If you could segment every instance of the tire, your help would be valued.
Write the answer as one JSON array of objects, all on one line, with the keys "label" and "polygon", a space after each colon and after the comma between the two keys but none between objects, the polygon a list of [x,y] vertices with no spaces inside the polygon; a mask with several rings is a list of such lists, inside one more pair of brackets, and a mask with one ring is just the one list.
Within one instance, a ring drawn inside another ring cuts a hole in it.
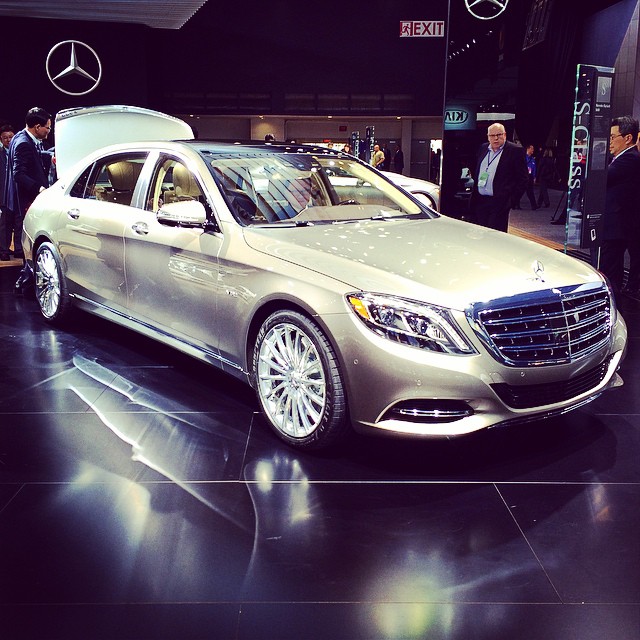
[{"label": "tire", "polygon": [[292,311],[279,311],[268,317],[258,333],[254,349],[252,366],[256,391],[263,413],[271,427],[282,440],[299,449],[318,450],[332,447],[350,432],[344,387],[336,355],[329,341],[316,324],[302,314]]},{"label": "tire", "polygon": [[55,248],[51,243],[45,242],[38,247],[34,261],[35,292],[40,311],[45,320],[51,324],[60,325],[67,321],[71,314],[72,302],[68,292],[68,286],[62,270],[61,260]]}]

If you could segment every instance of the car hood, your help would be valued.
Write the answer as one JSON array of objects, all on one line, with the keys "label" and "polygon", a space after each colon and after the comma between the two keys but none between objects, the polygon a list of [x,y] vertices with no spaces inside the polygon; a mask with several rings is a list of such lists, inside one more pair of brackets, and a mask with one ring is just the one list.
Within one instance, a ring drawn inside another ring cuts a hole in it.
[{"label": "car hood", "polygon": [[337,224],[321,224],[303,227],[245,227],[245,240],[253,249],[333,278],[356,290],[393,294],[462,310],[470,304],[538,290],[601,281],[599,274],[587,264],[537,243],[461,221],[440,217],[429,220],[370,220]]}]

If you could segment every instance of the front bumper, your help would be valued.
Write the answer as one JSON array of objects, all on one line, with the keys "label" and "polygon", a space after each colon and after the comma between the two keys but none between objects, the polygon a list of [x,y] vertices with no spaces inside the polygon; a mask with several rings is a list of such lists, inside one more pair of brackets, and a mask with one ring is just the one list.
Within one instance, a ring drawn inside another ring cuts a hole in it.
[{"label": "front bumper", "polygon": [[351,327],[330,326],[331,334],[341,336],[340,349],[352,423],[356,431],[410,437],[452,437],[507,423],[521,423],[563,414],[591,402],[606,390],[623,385],[617,372],[624,358],[627,332],[624,321],[619,315],[607,346],[588,356],[571,363],[524,368],[505,366],[492,358],[478,341],[474,343],[480,353],[470,356],[455,356],[433,353],[393,343],[374,334],[360,323],[348,317],[334,317],[334,323],[351,323]]}]

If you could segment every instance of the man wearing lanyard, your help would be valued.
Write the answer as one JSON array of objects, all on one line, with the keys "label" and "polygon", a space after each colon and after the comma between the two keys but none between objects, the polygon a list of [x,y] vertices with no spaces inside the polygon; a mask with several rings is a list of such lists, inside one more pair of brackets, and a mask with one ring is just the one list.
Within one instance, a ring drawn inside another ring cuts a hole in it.
[{"label": "man wearing lanyard", "polygon": [[521,195],[527,187],[528,173],[524,150],[520,147],[506,140],[506,132],[503,124],[495,123],[488,127],[488,142],[481,146],[477,158],[474,189],[471,200],[471,210],[474,221],[483,226],[506,232],[508,228],[509,213],[513,197]]},{"label": "man wearing lanyard", "polygon": [[636,146],[638,138],[639,121],[627,115],[612,120],[610,131],[610,151],[613,158],[607,170],[607,176],[605,204],[601,230],[602,242],[600,250],[599,268],[609,278],[615,294],[621,294],[623,280],[625,251],[629,252],[630,261],[629,280],[625,292],[635,297],[640,283],[640,216],[638,210],[638,186],[640,182],[640,153]]}]

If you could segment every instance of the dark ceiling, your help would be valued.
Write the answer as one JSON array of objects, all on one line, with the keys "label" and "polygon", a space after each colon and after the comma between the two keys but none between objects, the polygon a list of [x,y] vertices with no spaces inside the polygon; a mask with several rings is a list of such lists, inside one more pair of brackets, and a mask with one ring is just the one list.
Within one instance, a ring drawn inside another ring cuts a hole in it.
[{"label": "dark ceiling", "polygon": [[47,0],[0,0],[0,16],[87,21],[94,21],[143,24],[153,28],[180,29],[208,0]]}]

